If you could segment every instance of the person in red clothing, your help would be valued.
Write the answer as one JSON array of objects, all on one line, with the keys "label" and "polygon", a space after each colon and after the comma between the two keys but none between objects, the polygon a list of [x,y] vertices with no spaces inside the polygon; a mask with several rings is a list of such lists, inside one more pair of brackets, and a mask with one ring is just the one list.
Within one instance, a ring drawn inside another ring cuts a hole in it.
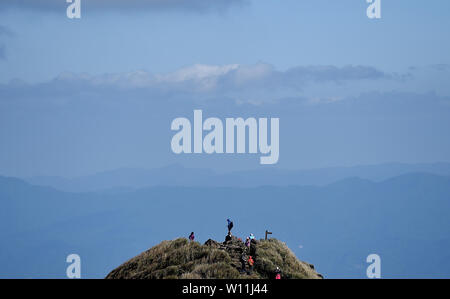
[{"label": "person in red clothing", "polygon": [[277,267],[275,271],[275,275],[276,273],[275,278],[276,279],[281,279],[281,271],[279,267]]},{"label": "person in red clothing", "polygon": [[254,261],[252,257],[253,256],[249,256],[248,262],[249,266],[249,273],[247,274],[252,274],[253,271]]},{"label": "person in red clothing", "polygon": [[192,233],[189,235],[189,239],[192,243],[194,241],[195,237],[194,232],[190,232]]}]

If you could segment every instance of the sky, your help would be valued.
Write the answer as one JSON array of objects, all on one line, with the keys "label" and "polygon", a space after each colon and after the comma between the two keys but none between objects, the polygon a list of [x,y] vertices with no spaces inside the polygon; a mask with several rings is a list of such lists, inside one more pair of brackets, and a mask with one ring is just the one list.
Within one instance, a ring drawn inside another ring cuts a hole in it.
[{"label": "sky", "polygon": [[298,169],[392,162],[412,163],[450,161],[450,139],[448,133],[450,122],[450,21],[448,17],[450,3],[444,0],[426,1],[406,0],[382,1],[382,19],[376,20],[366,18],[366,0],[286,0],[282,1],[256,0],[178,0],[82,1],[82,19],[67,19],[66,4],[63,0],[18,0],[0,2],[0,174],[15,176],[51,175],[74,176],[123,167],[154,168],[177,163],[192,167],[205,167],[221,170],[259,168],[259,156],[175,155],[170,151],[170,123],[177,116],[192,118],[194,109],[203,109],[206,116],[225,117],[280,117],[280,159],[276,167]]}]

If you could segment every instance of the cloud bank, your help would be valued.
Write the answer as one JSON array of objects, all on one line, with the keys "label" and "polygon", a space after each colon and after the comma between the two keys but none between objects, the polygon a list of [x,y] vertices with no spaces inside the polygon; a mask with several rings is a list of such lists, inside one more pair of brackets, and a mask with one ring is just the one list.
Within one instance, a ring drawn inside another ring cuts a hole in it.
[{"label": "cloud bank", "polygon": [[[92,0],[82,1],[83,9],[95,11],[114,10],[121,11],[126,10],[149,11],[177,11],[198,12],[202,13],[207,12],[220,12],[235,6],[239,7],[248,4],[249,0],[107,0]],[[0,10],[15,8],[16,9],[26,9],[38,11],[46,11],[55,12],[64,11],[68,4],[63,0],[16,0],[12,1],[0,1]]]},{"label": "cloud bank", "polygon": [[[308,168],[329,165],[348,165],[394,161],[410,162],[448,160],[450,156],[450,140],[447,135],[450,124],[450,92],[429,92],[431,85],[418,84],[423,80],[418,70],[413,73],[413,79],[398,80],[398,76],[367,66],[299,66],[280,71],[270,64],[261,63],[253,65],[195,65],[169,73],[158,74],[142,71],[128,73],[96,75],[64,73],[49,81],[37,84],[29,84],[19,80],[0,85],[0,139],[4,146],[0,147],[0,171],[11,175],[50,174],[74,175],[128,166],[151,167],[177,163],[190,167],[206,167],[218,169],[254,168],[259,157],[202,157],[174,155],[170,150],[170,122],[177,117],[192,117],[193,109],[203,109],[205,117],[280,117],[280,167]],[[447,82],[448,72],[430,70],[424,70],[426,74],[433,72]],[[427,75],[424,80],[428,84],[431,77]]]},{"label": "cloud bank", "polygon": [[161,98],[174,97],[178,98],[195,97],[199,99],[207,98],[228,97],[238,101],[250,102],[256,99],[260,101],[267,101],[279,98],[297,96],[303,93],[304,89],[310,86],[329,84],[337,86],[345,85],[352,82],[365,81],[392,80],[396,77],[369,66],[347,66],[343,67],[329,66],[300,66],[281,71],[277,70],[270,64],[261,63],[252,65],[240,65],[236,64],[224,65],[195,65],[180,69],[174,72],[165,74],[155,74],[145,71],[138,71],[127,73],[97,75],[93,76],[88,74],[62,73],[51,81],[33,85],[18,81],[14,81],[8,84],[0,85],[0,94],[5,98],[27,97],[31,95],[35,97],[46,96],[57,96],[64,92],[74,95],[87,93],[98,94],[125,92],[134,92],[138,94],[144,94],[149,98]]}]

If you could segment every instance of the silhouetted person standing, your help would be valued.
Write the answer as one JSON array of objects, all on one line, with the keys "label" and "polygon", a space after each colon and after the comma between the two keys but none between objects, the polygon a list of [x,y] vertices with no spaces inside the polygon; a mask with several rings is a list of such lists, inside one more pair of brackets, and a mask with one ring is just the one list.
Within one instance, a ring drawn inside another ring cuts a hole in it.
[{"label": "silhouetted person standing", "polygon": [[231,228],[232,229],[234,225],[232,221],[229,219],[227,219],[227,224],[228,222],[227,228],[228,226],[228,232],[231,232]]},{"label": "silhouetted person standing", "polygon": [[195,237],[194,232],[190,232],[192,233],[189,235],[189,239],[192,243],[194,241]]},{"label": "silhouetted person standing", "polygon": [[230,232],[229,231],[225,239],[225,242],[228,242],[232,240],[232,233]]}]

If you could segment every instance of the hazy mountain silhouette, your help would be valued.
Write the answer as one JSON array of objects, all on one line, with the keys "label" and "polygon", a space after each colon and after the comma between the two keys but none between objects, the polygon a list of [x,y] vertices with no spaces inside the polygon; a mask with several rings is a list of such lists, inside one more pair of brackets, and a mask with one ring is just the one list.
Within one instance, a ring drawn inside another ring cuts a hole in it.
[{"label": "hazy mountain silhouette", "polygon": [[37,185],[48,186],[64,191],[72,192],[111,191],[128,191],[141,188],[157,186],[236,187],[278,186],[301,185],[326,185],[350,177],[357,177],[375,181],[379,181],[411,172],[424,172],[439,175],[450,175],[450,163],[411,164],[393,163],[348,167],[340,167],[305,170],[284,170],[269,166],[257,170],[239,171],[221,174],[208,169],[197,169],[185,168],[177,164],[162,168],[149,170],[128,168],[120,169],[98,173],[93,175],[69,179],[58,177],[34,177],[24,179],[29,183]]},{"label": "hazy mountain silhouette", "polygon": [[273,237],[285,241],[299,259],[314,263],[318,272],[329,278],[351,277],[364,278],[367,265],[365,259],[371,253],[380,254],[382,261],[382,276],[388,278],[448,277],[450,273],[450,224],[450,177],[418,173],[412,173],[377,182],[355,177],[324,186],[270,186],[250,188],[222,187],[151,187],[130,192],[90,193],[68,193],[45,187],[32,186],[19,179],[0,177],[0,238],[2,242],[0,249],[0,277],[65,277],[66,256],[74,252],[82,256],[82,277],[103,277],[118,265],[164,240],[171,240],[195,231],[198,240],[203,242],[209,239],[221,240],[226,232],[225,218],[232,217],[235,224],[234,234],[242,238],[253,232],[259,239],[267,228],[274,232]]}]

